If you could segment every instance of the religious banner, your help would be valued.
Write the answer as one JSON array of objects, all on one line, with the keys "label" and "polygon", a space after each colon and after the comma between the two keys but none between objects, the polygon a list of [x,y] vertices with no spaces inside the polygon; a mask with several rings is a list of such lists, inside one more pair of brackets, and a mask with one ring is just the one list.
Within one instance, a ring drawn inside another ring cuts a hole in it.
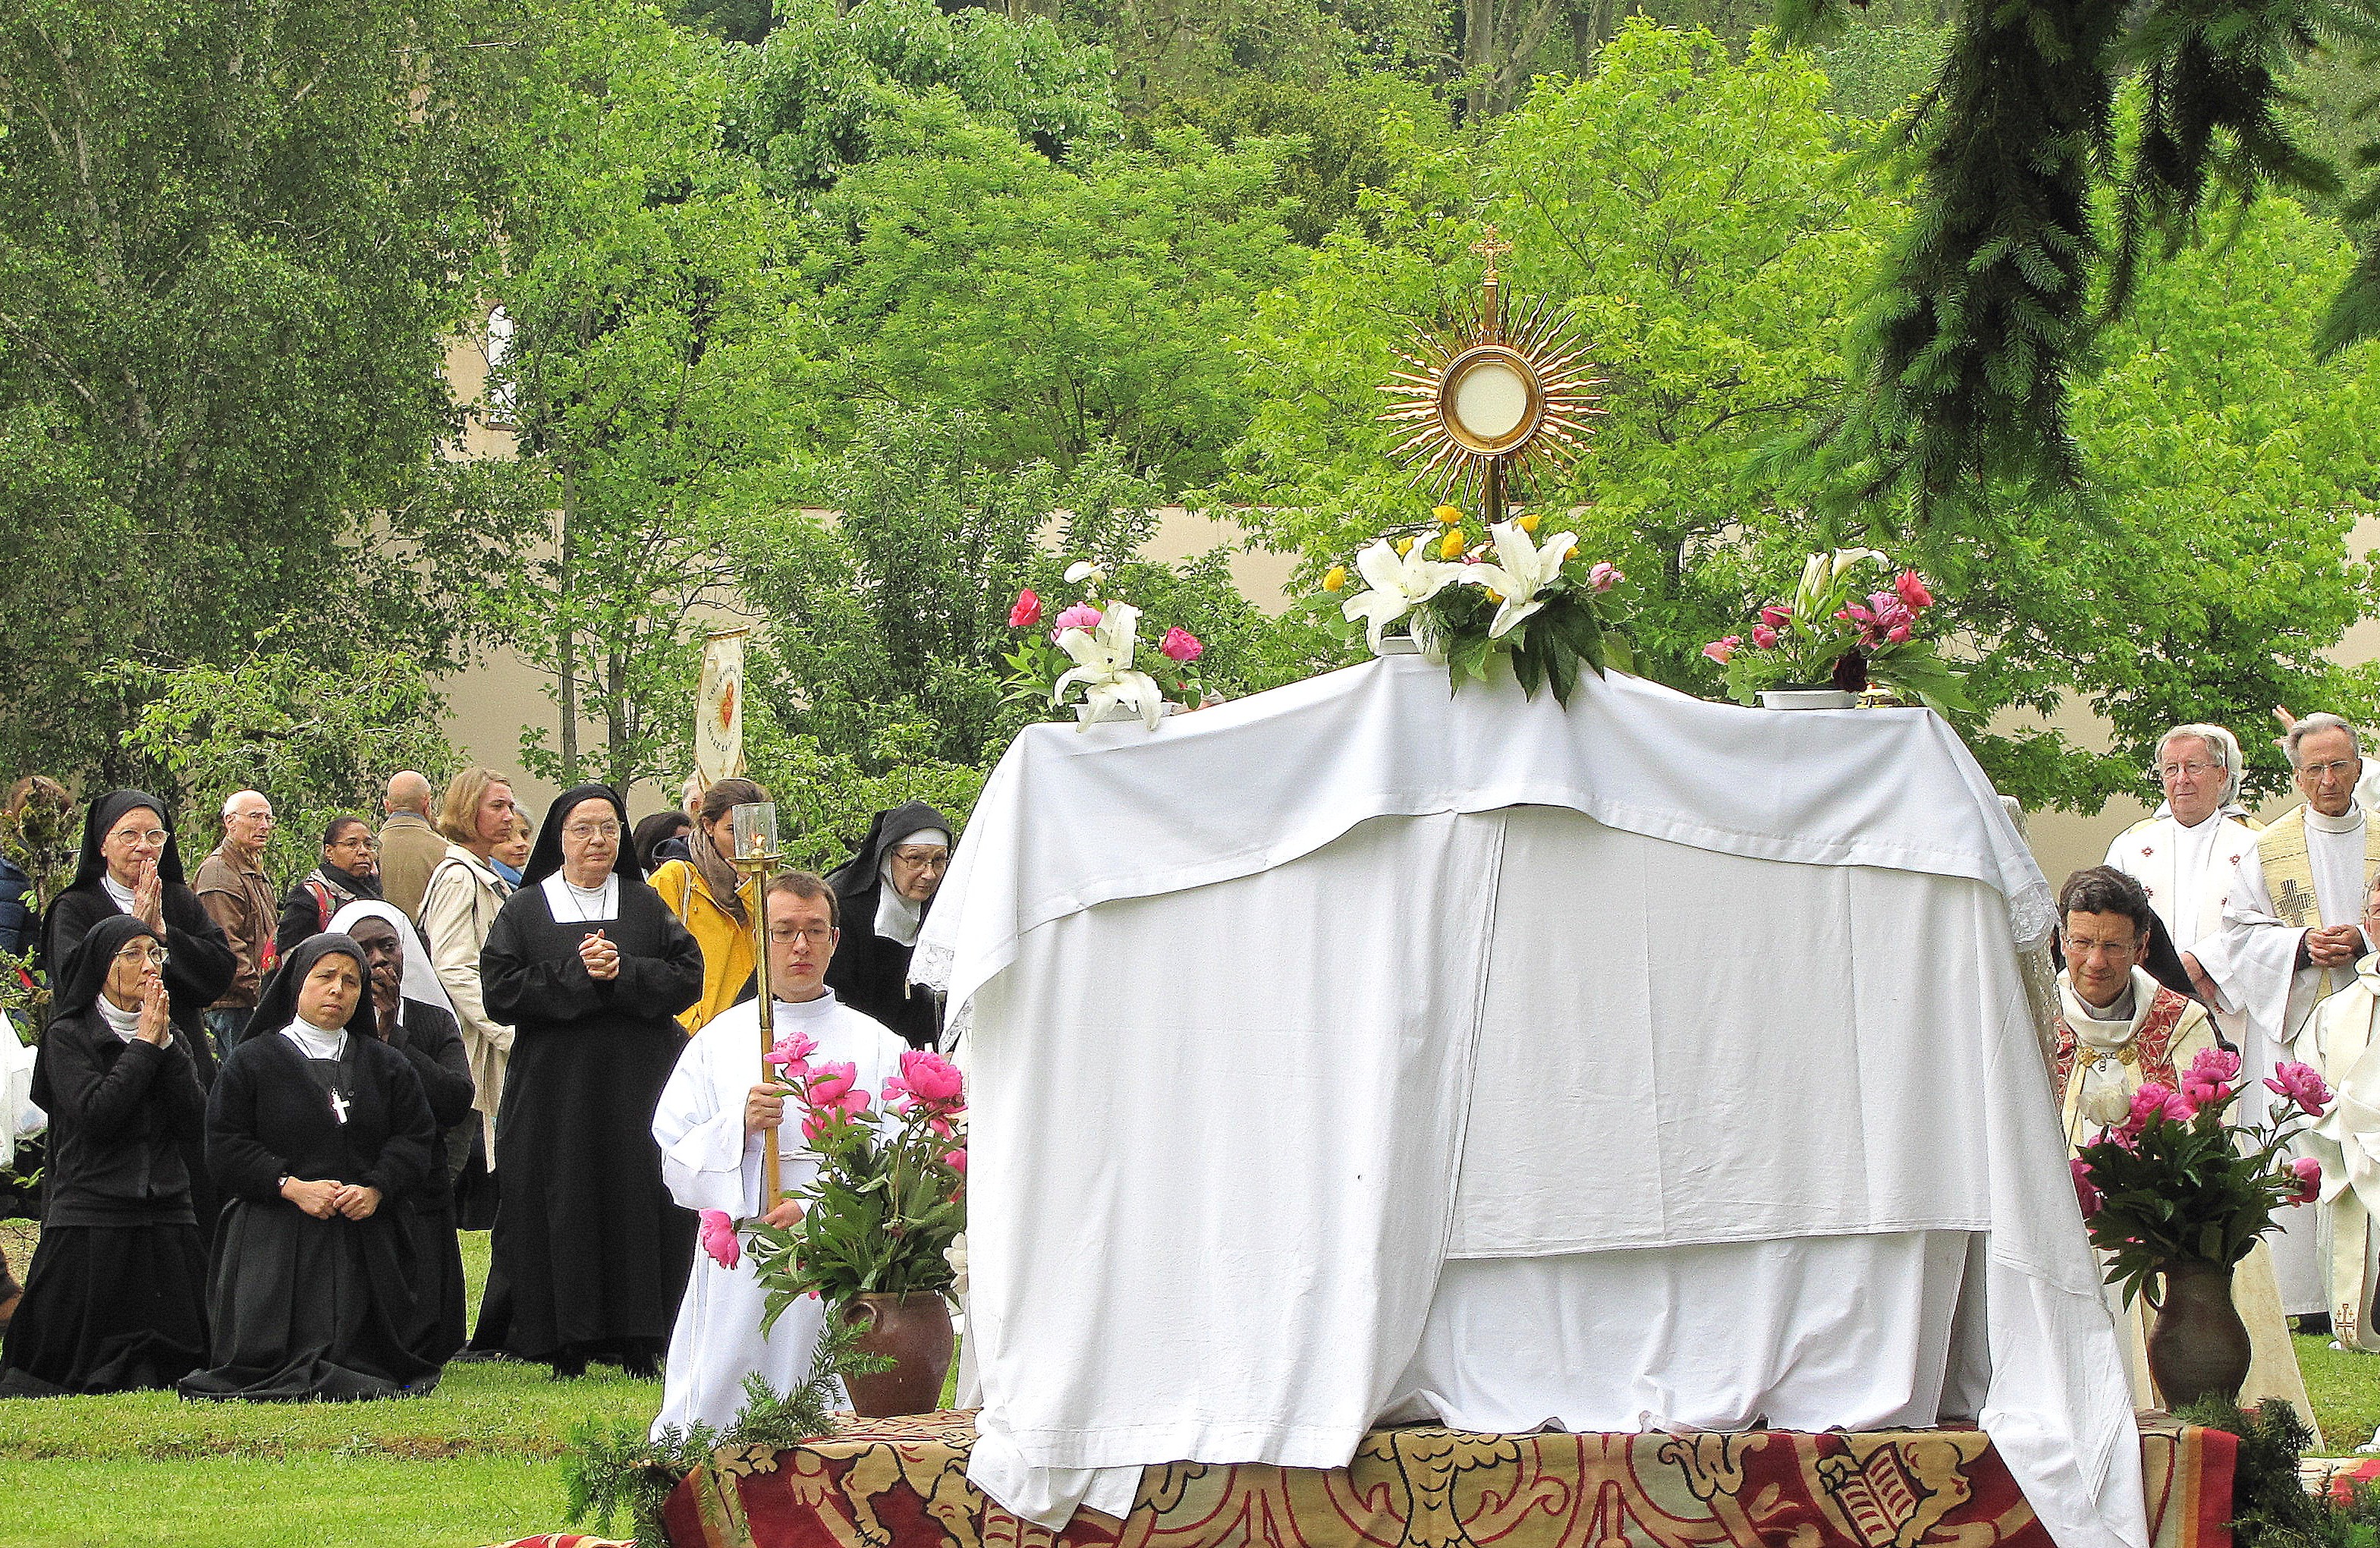
[{"label": "religious banner", "polygon": [[[1374,1431],[1343,1469],[1177,1463],[1148,1469],[1126,1519],[1081,1513],[1059,1534],[1021,1521],[978,1491],[965,1478],[974,1435],[971,1412],[850,1421],[840,1433],[780,1451],[762,1445],[726,1447],[680,1484],[662,1513],[671,1548],[1243,1548],[1253,1542],[1289,1548],[2055,1548],[1988,1439],[1975,1429],[1813,1433],[1477,1434],[1428,1426]],[[2140,1432],[2151,1548],[2229,1548],[2235,1438],[2220,1432],[2160,1425]]]},{"label": "religious banner", "polygon": [[698,683],[694,744],[697,771],[705,786],[744,774],[743,721],[744,640],[748,629],[714,631],[707,640]]}]

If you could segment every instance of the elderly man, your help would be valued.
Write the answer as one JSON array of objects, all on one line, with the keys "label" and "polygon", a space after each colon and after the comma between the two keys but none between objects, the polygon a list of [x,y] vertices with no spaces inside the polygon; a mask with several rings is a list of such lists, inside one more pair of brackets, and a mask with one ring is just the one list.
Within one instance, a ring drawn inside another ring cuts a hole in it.
[{"label": "elderly man", "polygon": [[391,776],[383,799],[385,818],[380,835],[380,870],[382,896],[418,924],[430,876],[446,854],[447,842],[431,821],[432,788],[425,774],[407,769]]},{"label": "elderly man", "polygon": [[199,866],[192,884],[201,905],[228,939],[237,965],[230,988],[204,1012],[205,1025],[219,1052],[226,1053],[243,1031],[258,999],[261,981],[278,960],[273,930],[278,907],[273,884],[261,868],[261,858],[276,821],[269,799],[255,790],[240,790],[227,798],[222,810],[223,840]]},{"label": "elderly man", "polygon": [[2159,740],[2156,770],[2167,801],[2155,815],[2125,830],[2111,843],[2104,863],[2138,882],[2168,932],[2194,988],[2212,1005],[2217,990],[2194,951],[2200,942],[2220,931],[2223,900],[2239,865],[2256,842],[2236,800],[2243,763],[2236,739],[2223,727],[2200,723],[2175,726]]},{"label": "elderly man", "polygon": [[[2372,1211],[2380,1205],[2380,1045],[2374,1014],[2380,1007],[2380,952],[2361,958],[2354,980],[2325,1000],[2292,1046],[2291,1056],[2318,1069],[2336,1093],[2333,1105],[2307,1135],[2306,1148],[2323,1165],[2321,1205],[2327,1219],[2331,1246],[2327,1272],[2333,1330],[2340,1347],[2380,1353],[2380,1330],[2372,1326],[2375,1283],[2380,1280],[2380,1241],[2372,1229]],[[2380,940],[2380,875],[2365,896],[2361,927],[2366,941]]]},{"label": "elderly man", "polygon": [[[2221,993],[2220,1006],[2243,1018],[2240,1047],[2249,1085],[2237,1111],[2239,1121],[2262,1121],[2270,1098],[2262,1082],[2304,1030],[2319,1001],[2353,980],[2356,963],[2369,949],[2359,928],[2365,888],[2380,866],[2380,839],[2353,794],[2362,765],[2356,729],[2334,714],[2313,714],[2297,721],[2284,740],[2302,802],[2259,835],[2253,851],[2242,857],[2224,904],[2222,930],[2199,943],[2194,954]],[[2329,1299],[2317,1257],[2315,1224],[2301,1212],[2274,1244],[2284,1303],[2291,1314],[2325,1319]]]}]

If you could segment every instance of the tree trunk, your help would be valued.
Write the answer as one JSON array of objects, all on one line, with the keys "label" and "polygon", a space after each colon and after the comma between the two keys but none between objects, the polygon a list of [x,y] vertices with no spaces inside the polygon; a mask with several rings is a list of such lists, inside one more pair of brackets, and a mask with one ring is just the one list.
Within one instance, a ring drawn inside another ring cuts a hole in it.
[{"label": "tree trunk", "polygon": [[611,783],[625,800],[634,772],[631,763],[631,733],[627,698],[627,664],[625,649],[615,643],[608,651],[606,660],[606,720],[608,761]]},{"label": "tree trunk", "polygon": [[578,784],[579,753],[578,691],[577,669],[577,633],[572,617],[575,530],[575,485],[565,462],[563,470],[563,502],[561,518],[556,593],[559,608],[559,626],[557,634],[558,699],[560,713],[559,750],[565,787]]},{"label": "tree trunk", "polygon": [[1495,0],[1463,0],[1463,63],[1468,82],[1464,98],[1467,120],[1475,123],[1484,118],[1489,110],[1491,79],[1496,72],[1495,55]]}]

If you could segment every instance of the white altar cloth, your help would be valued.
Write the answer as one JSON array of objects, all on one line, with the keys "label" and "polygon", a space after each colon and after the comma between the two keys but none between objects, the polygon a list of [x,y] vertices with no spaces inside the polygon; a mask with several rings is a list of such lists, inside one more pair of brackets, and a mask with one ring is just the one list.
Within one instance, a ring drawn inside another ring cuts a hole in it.
[{"label": "white altar cloth", "polygon": [[[1554,1308],[1633,1274],[1669,1335],[1566,1361],[1523,1395],[1535,1421],[1624,1413],[1677,1425],[1740,1424],[1710,1367],[1660,1362],[1731,1347],[1695,1329],[1724,1315],[1772,1352],[1825,1344],[1840,1317],[1761,1278],[1666,1296],[1642,1251],[1724,1250],[1776,1266],[1848,1251],[1918,1287],[1876,1319],[1876,1348],[1907,1364],[1844,1387],[1839,1358],[1779,1359],[1755,1372],[1762,1414],[1862,1423],[1879,1393],[1973,1409],[2061,1548],[2145,1548],[2131,1405],[2014,962],[2014,942],[2047,931],[2048,890],[1981,773],[1946,725],[1923,711],[1767,713],[1702,703],[1629,678],[1584,681],[1568,710],[1503,682],[1450,697],[1442,668],[1382,661],[1160,726],[1028,729],[987,786],[917,955],[971,1032],[970,1324],[985,1392],[970,1478],[1020,1515],[1055,1525],[1081,1503],[1116,1509],[1140,1466],[1176,1459],[1340,1467],[1366,1428],[1423,1383],[1468,1418],[1461,1380],[1428,1369],[1451,1317],[1479,1318],[1479,1287],[1529,1281]],[[1687,1398],[1663,1414],[1636,1399],[1648,1380]]]}]

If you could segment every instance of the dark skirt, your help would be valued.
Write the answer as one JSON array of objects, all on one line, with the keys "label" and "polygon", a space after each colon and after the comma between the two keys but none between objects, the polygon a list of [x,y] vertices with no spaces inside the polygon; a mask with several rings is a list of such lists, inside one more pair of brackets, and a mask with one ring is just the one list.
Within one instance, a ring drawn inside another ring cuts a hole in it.
[{"label": "dark skirt", "polygon": [[169,1225],[47,1227],[39,1240],[0,1360],[0,1397],[104,1393],[170,1386],[207,1362],[206,1256],[195,1225]]},{"label": "dark skirt", "polygon": [[467,1335],[465,1277],[452,1205],[433,1210],[419,1210],[408,1205],[401,1212],[411,1244],[412,1269],[416,1275],[414,1314],[407,1327],[407,1342],[417,1357],[433,1366],[442,1366],[464,1347]]},{"label": "dark skirt", "polygon": [[406,1337],[419,1314],[416,1283],[426,1276],[411,1267],[412,1245],[398,1206],[361,1222],[314,1219],[289,1203],[239,1201],[226,1210],[216,1236],[210,1308],[215,1365],[176,1383],[184,1397],[274,1401],[363,1399],[425,1393],[434,1387],[440,1367],[419,1357]]}]

